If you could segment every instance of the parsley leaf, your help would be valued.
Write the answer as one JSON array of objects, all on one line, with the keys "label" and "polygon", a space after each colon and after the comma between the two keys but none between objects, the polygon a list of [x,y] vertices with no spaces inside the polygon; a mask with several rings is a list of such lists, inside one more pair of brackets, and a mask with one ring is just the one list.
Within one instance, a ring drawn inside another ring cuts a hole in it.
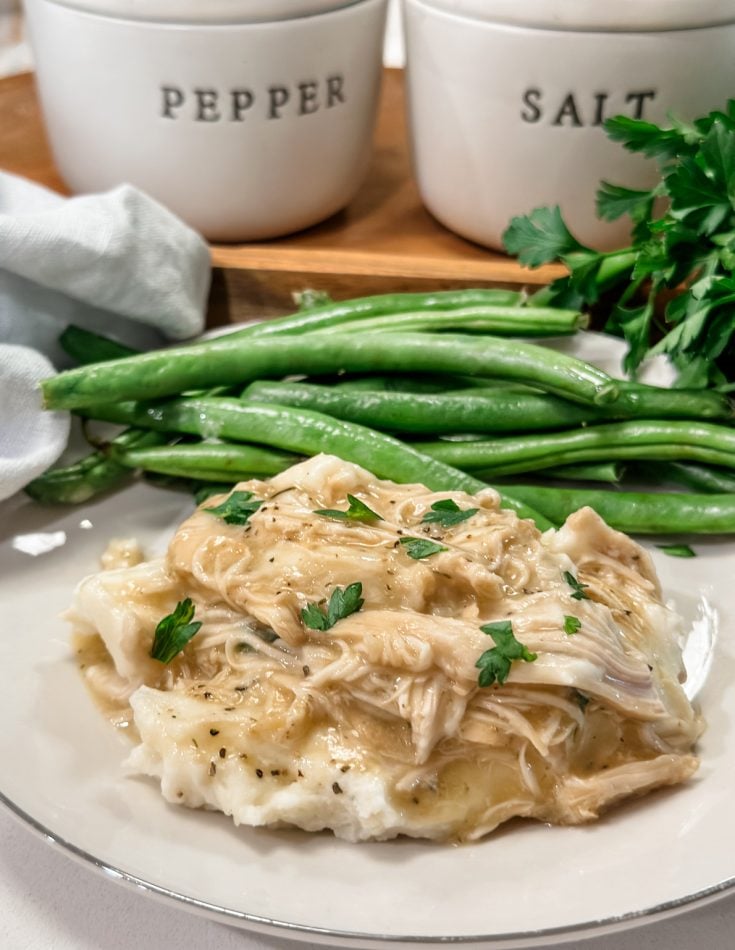
[{"label": "parsley leaf", "polygon": [[638,220],[642,217],[650,216],[653,200],[651,192],[630,189],[603,181],[598,190],[596,198],[597,215],[601,218],[608,221],[614,221],[626,214],[630,215],[634,220]]},{"label": "parsley leaf", "polygon": [[565,615],[564,620],[564,630],[567,635],[573,635],[577,633],[581,627],[581,621],[577,617],[570,615]]},{"label": "parsley leaf", "polygon": [[620,115],[611,118],[605,122],[604,127],[609,138],[624,145],[630,151],[639,152],[646,156],[665,160],[672,159],[692,149],[683,133],[681,128],[663,129],[652,123]]},{"label": "parsley leaf", "polygon": [[505,682],[510,672],[513,660],[523,660],[530,663],[537,659],[537,654],[529,651],[526,646],[519,642],[514,636],[511,621],[502,621],[481,626],[480,629],[494,640],[496,646],[484,652],[477,661],[475,665],[480,671],[477,684],[481,687],[491,686],[494,682],[501,684]]},{"label": "parsley leaf", "polygon": [[223,520],[228,524],[243,525],[247,523],[251,515],[259,509],[263,502],[253,498],[252,493],[248,491],[235,491],[223,502],[217,506],[202,509]]},{"label": "parsley leaf", "polygon": [[382,520],[380,515],[373,511],[365,504],[354,496],[349,494],[347,496],[349,507],[345,510],[324,509],[313,511],[316,514],[338,520],[355,521],[370,524]]},{"label": "parsley leaf", "polygon": [[563,259],[572,252],[588,250],[575,239],[564,223],[559,206],[537,208],[527,215],[512,218],[509,226],[503,235],[502,240],[509,253],[517,255],[520,262],[526,266],[537,267],[559,258]]},{"label": "parsley leaf", "polygon": [[572,589],[573,593],[571,595],[572,599],[578,600],[589,599],[588,595],[584,592],[588,585],[582,584],[570,572],[566,571],[563,574],[564,579]]},{"label": "parsley leaf", "polygon": [[192,622],[195,613],[195,609],[191,599],[187,598],[177,604],[172,614],[166,616],[159,622],[155,630],[153,642],[150,653],[151,657],[165,664],[169,663],[185,646],[202,626],[201,622]]},{"label": "parsley leaf", "polygon": [[448,550],[447,547],[441,545],[428,539],[424,539],[407,537],[400,538],[401,545],[404,545],[408,556],[415,560],[423,559],[435,554]]},{"label": "parsley leaf", "polygon": [[436,502],[431,505],[431,510],[425,513],[421,523],[437,523],[444,527],[450,527],[458,524],[468,519],[478,512],[479,508],[460,509],[458,505],[451,499],[446,499]]},{"label": "parsley leaf", "polygon": [[322,631],[326,631],[329,627],[326,615],[317,604],[311,603],[301,610],[301,619],[305,626],[311,629]]},{"label": "parsley leaf", "polygon": [[671,556],[683,558],[691,558],[696,557],[696,553],[690,546],[683,544],[674,544],[670,545],[656,545],[663,552]]},{"label": "parsley leaf", "polygon": [[340,620],[360,610],[364,603],[362,596],[362,586],[361,582],[355,582],[344,588],[335,588],[331,595],[329,602],[325,610],[313,603],[301,610],[301,618],[305,626],[311,629],[322,631],[328,630]]},{"label": "parsley leaf", "polygon": [[650,337],[650,327],[654,315],[653,292],[642,306],[627,308],[622,302],[614,307],[606,328],[610,329],[614,326],[618,327],[629,344],[629,349],[623,360],[624,369],[629,373],[633,373],[643,360],[649,347]]}]

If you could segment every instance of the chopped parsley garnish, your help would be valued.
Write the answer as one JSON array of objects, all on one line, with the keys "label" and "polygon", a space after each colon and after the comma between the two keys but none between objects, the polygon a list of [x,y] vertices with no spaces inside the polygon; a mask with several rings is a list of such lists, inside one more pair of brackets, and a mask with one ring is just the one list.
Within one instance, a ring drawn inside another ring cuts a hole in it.
[{"label": "chopped parsley garnish", "polygon": [[656,545],[661,551],[670,556],[684,558],[691,558],[696,557],[696,554],[692,548],[687,545],[681,544],[679,545],[674,544],[670,545]]},{"label": "chopped parsley garnish", "polygon": [[537,654],[529,651],[526,646],[519,642],[514,636],[511,621],[501,621],[479,627],[483,632],[492,637],[496,645],[482,654],[475,665],[480,671],[478,678],[479,687],[491,686],[494,682],[501,684],[505,682],[508,677],[513,660],[523,660],[530,663],[537,659]]},{"label": "chopped parsley garnish", "polygon": [[424,539],[407,537],[400,538],[400,544],[404,546],[409,557],[416,560],[420,560],[441,552],[449,550],[444,546],[439,544],[428,539]]},{"label": "chopped parsley garnish", "polygon": [[209,513],[224,520],[227,524],[240,525],[246,524],[251,516],[259,509],[263,502],[253,497],[252,492],[246,491],[235,491],[223,502],[218,506],[202,509]]},{"label": "chopped parsley garnish", "polygon": [[564,579],[572,589],[573,593],[571,595],[572,599],[578,600],[589,599],[588,595],[585,593],[585,589],[589,586],[579,582],[570,572],[566,571],[563,574]]},{"label": "chopped parsley garnish", "polygon": [[340,620],[360,610],[364,602],[362,596],[362,586],[361,582],[355,582],[344,588],[335,588],[325,609],[314,603],[309,604],[301,612],[301,617],[304,624],[308,628],[320,631],[325,631],[330,629]]},{"label": "chopped parsley garnish", "polygon": [[444,527],[450,527],[458,524],[468,519],[478,512],[479,508],[460,509],[454,500],[450,499],[447,499],[436,502],[431,505],[431,510],[425,513],[421,523],[424,524],[437,523]]},{"label": "chopped parsley garnish", "polygon": [[350,506],[345,510],[341,510],[327,509],[317,510],[313,513],[323,516],[339,520],[354,521],[370,524],[382,520],[379,514],[373,511],[364,503],[352,495],[348,494],[347,499]]},{"label": "chopped parsley garnish", "polygon": [[192,622],[195,613],[195,609],[191,599],[187,598],[177,604],[173,612],[162,619],[158,624],[155,630],[153,643],[150,653],[151,657],[165,664],[170,662],[176,655],[180,653],[202,626],[201,622]]},{"label": "chopped parsley garnish", "polygon": [[564,630],[567,635],[575,635],[580,629],[582,624],[580,619],[571,615],[565,615],[564,620]]}]

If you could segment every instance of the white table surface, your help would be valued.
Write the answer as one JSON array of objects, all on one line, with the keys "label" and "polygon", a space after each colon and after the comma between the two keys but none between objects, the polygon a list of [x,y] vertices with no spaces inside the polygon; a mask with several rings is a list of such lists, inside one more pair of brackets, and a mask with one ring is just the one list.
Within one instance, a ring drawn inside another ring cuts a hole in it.
[{"label": "white table surface", "polygon": [[[22,825],[0,805],[0,950],[207,950],[306,950],[317,945],[252,934],[190,914],[179,907],[135,892],[78,863]],[[729,950],[735,946],[735,894],[667,919],[614,934],[563,944],[567,950]],[[392,0],[391,21],[386,48],[386,63],[402,66],[403,53],[399,35],[396,0]],[[6,50],[6,63],[0,54],[0,73],[29,67],[30,59],[26,49]]]}]

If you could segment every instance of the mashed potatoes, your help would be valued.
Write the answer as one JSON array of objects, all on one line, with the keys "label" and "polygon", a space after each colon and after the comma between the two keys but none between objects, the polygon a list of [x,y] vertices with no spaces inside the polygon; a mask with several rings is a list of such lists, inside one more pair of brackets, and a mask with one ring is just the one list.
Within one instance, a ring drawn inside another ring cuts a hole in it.
[{"label": "mashed potatoes", "polygon": [[[502,509],[493,490],[472,496],[380,481],[362,468],[321,455],[266,481],[251,480],[237,487],[262,503],[244,524],[230,524],[211,511],[225,496],[208,500],[176,531],[164,558],[137,563],[127,550],[127,565],[90,576],[78,586],[70,616],[86,655],[85,674],[114,717],[132,722],[139,740],[128,760],[130,770],[156,778],[168,802],[220,810],[246,825],[294,825],[311,831],[327,829],[348,840],[384,839],[400,835],[473,841],[515,815],[561,824],[587,822],[615,801],[689,778],[698,766],[692,750],[702,724],[684,694],[678,620],[664,605],[649,555],[629,538],[608,528],[589,508],[579,511],[558,531],[541,535],[533,525]],[[173,660],[165,665],[150,655],[156,625],[188,597],[202,626]],[[501,625],[525,648],[489,686],[478,685],[478,659],[504,655],[501,641],[488,632]],[[359,583],[363,603],[322,630],[307,621],[326,616],[332,596]],[[347,508],[349,494],[375,514],[358,521],[316,513]],[[450,498],[465,516],[424,521]],[[411,538],[434,543],[416,547]]]}]

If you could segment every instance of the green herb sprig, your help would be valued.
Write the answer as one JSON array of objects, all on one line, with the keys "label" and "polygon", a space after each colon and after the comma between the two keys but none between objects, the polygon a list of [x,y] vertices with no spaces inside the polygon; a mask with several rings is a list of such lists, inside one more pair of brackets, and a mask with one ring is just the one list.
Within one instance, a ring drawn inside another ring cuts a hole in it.
[{"label": "green herb sprig", "polygon": [[564,579],[571,588],[573,592],[571,595],[572,599],[577,600],[584,600],[589,598],[585,591],[588,587],[588,585],[582,583],[577,580],[572,573],[566,570],[563,574]]},{"label": "green herb sprig", "polygon": [[233,491],[229,497],[218,506],[203,508],[210,514],[220,518],[228,524],[235,525],[244,525],[248,523],[250,517],[259,509],[263,502],[254,498],[252,492],[246,491]]},{"label": "green herb sprig", "polygon": [[436,523],[444,527],[450,527],[458,524],[468,519],[478,512],[478,508],[461,509],[453,499],[446,499],[436,502],[431,505],[431,510],[425,513],[421,523],[426,524]]},{"label": "green herb sprig", "polygon": [[[605,122],[607,135],[627,149],[654,159],[659,164],[660,180],[649,190],[636,190],[602,182],[597,194],[597,216],[610,222],[628,214],[632,223],[632,245],[620,250],[600,253],[582,244],[568,229],[558,207],[534,209],[530,214],[513,219],[503,237],[506,249],[532,268],[555,260],[565,264],[570,273],[532,297],[533,303],[579,308],[596,304],[604,294],[612,302],[605,330],[624,337],[629,346],[623,367],[633,376],[645,357],[665,353],[678,371],[677,386],[684,388],[714,387],[726,391],[735,388],[735,130],[735,100],[729,100],[724,111],[714,111],[690,124],[671,119],[670,127],[663,128],[649,122],[618,116]],[[678,287],[682,291],[673,297],[669,293]]]},{"label": "green herb sprig", "polygon": [[537,654],[530,651],[514,637],[511,621],[502,621],[481,626],[480,629],[494,640],[496,646],[485,651],[477,661],[475,665],[480,671],[477,684],[481,687],[486,687],[495,683],[502,684],[507,680],[513,660],[522,660],[530,663],[537,659]]},{"label": "green herb sprig", "polygon": [[189,597],[177,604],[173,612],[162,619],[158,624],[155,630],[150,656],[164,664],[168,663],[183,650],[186,645],[201,628],[202,623],[198,621],[192,622],[196,608]]},{"label": "green herb sprig", "polygon": [[310,603],[301,612],[301,619],[306,627],[320,631],[326,631],[330,629],[340,620],[360,610],[364,603],[362,596],[362,586],[361,582],[355,582],[344,588],[335,588],[330,597],[326,610],[315,603]]},{"label": "green herb sprig", "polygon": [[351,494],[347,494],[348,506],[347,510],[327,509],[314,510],[314,513],[324,517],[340,520],[360,522],[370,524],[375,523],[381,520],[381,516],[368,507],[367,505]]},{"label": "green herb sprig", "polygon": [[447,547],[427,539],[407,537],[400,538],[400,543],[405,549],[408,556],[415,560],[420,560],[441,552],[448,551]]},{"label": "green herb sprig", "polygon": [[564,620],[564,632],[569,636],[576,634],[580,629],[582,624],[580,619],[572,615],[565,615]]}]

